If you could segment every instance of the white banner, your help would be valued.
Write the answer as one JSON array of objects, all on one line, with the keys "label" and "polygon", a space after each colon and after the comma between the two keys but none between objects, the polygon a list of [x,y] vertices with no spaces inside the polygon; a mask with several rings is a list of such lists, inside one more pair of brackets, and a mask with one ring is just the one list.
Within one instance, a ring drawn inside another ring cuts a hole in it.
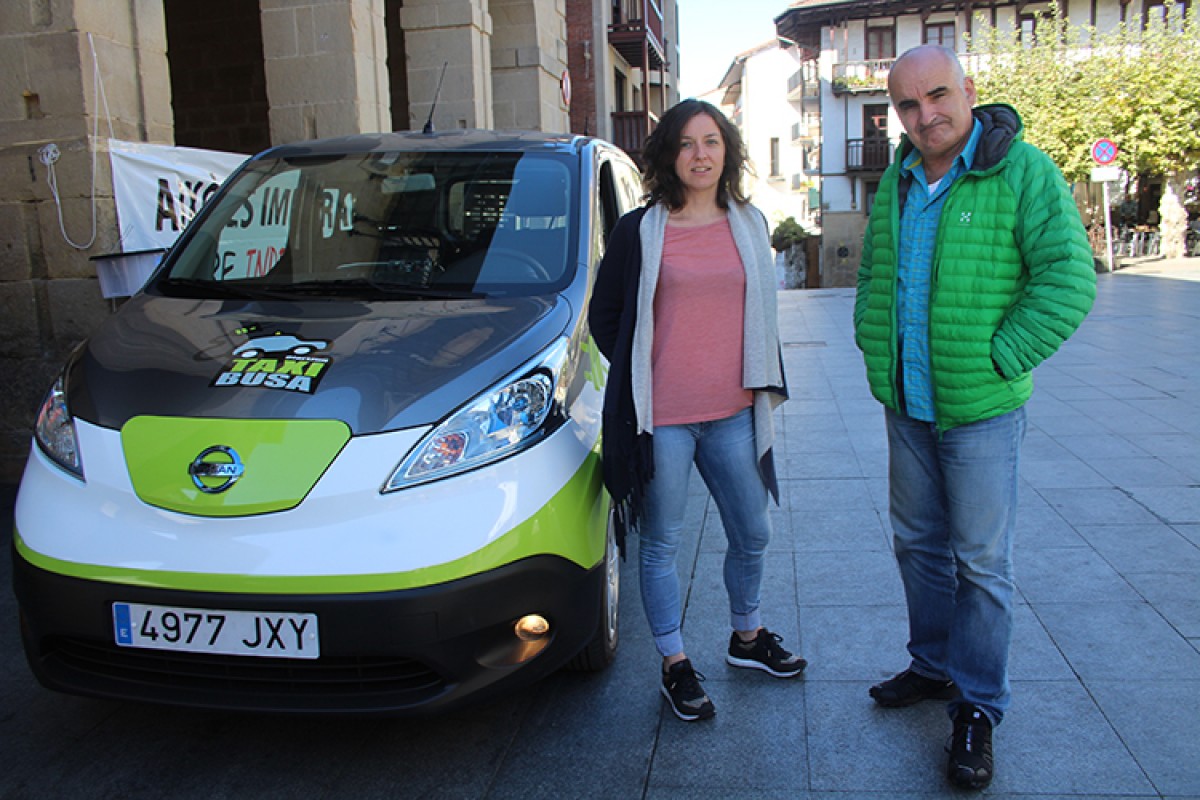
[{"label": "white banner", "polygon": [[244,155],[210,150],[114,140],[109,139],[109,147],[115,200],[122,252],[167,249],[225,179],[249,157]]}]

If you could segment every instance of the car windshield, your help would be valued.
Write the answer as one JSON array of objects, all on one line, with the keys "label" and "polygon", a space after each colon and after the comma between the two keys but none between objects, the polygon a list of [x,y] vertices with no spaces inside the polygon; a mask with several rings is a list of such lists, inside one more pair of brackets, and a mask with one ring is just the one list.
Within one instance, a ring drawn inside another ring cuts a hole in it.
[{"label": "car windshield", "polygon": [[578,205],[570,160],[552,153],[440,152],[392,152],[256,160],[239,174],[197,225],[154,283],[154,290],[172,296],[266,299],[324,298],[407,299],[539,294],[560,289],[574,276]]}]

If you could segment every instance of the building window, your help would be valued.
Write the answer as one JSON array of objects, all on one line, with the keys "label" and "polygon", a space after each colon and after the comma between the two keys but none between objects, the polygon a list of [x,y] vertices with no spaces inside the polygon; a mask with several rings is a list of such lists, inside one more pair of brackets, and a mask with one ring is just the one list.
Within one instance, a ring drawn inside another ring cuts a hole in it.
[{"label": "building window", "polygon": [[879,181],[873,180],[871,181],[865,181],[863,190],[864,198],[864,213],[868,215],[871,213],[879,185]]},{"label": "building window", "polygon": [[[1149,0],[1145,4],[1143,10],[1143,28],[1148,27],[1152,21],[1156,21],[1160,24],[1165,24],[1167,20],[1167,11],[1165,3],[1155,0]],[[1186,0],[1175,3],[1175,12],[1178,16],[1179,23],[1186,17],[1189,4]]]},{"label": "building window", "polygon": [[861,169],[880,173],[887,168],[891,159],[891,144],[888,137],[888,104],[866,104],[863,108],[863,139],[857,144],[857,153],[847,152],[848,165],[852,164]]},{"label": "building window", "polygon": [[805,172],[809,174],[819,174],[821,166],[820,161],[820,145],[806,145],[801,148],[801,156],[802,166]]},{"label": "building window", "polygon": [[888,114],[889,108],[888,104],[865,104],[863,108],[863,126],[864,138],[880,138],[887,139],[889,135],[888,130]]},{"label": "building window", "polygon": [[956,49],[956,34],[954,22],[937,23],[927,24],[924,29],[924,43],[944,46],[953,50]]},{"label": "building window", "polygon": [[895,48],[895,29],[891,27],[871,27],[866,30],[866,60],[877,60],[892,59],[896,57]]},{"label": "building window", "polygon": [[781,175],[780,164],[780,140],[777,136],[770,139],[770,177],[778,177]]},{"label": "building window", "polygon": [[1019,40],[1025,47],[1032,47],[1036,40],[1036,28],[1037,18],[1033,15],[1021,15],[1018,19]]}]

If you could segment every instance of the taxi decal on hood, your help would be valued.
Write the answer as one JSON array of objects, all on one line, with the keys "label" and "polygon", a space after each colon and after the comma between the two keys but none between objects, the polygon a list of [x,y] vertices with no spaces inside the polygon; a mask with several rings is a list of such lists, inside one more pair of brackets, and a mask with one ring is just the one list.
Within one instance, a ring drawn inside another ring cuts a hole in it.
[{"label": "taxi decal on hood", "polygon": [[[334,360],[330,356],[315,355],[330,345],[328,340],[306,340],[277,330],[273,335],[253,336],[232,351],[227,365],[210,383],[210,387],[240,387],[272,389],[290,392],[312,394]],[[252,332],[244,329],[241,333]]]}]

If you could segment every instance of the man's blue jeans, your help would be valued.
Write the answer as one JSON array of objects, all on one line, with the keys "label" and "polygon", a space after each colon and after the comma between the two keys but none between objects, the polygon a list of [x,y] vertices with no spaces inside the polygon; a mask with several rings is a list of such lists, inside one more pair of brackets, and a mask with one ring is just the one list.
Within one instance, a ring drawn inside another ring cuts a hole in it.
[{"label": "man's blue jeans", "polygon": [[644,511],[639,524],[639,573],[642,601],[658,652],[665,657],[683,652],[681,595],[676,563],[685,518],[690,470],[694,461],[719,510],[728,542],[724,566],[724,580],[731,608],[731,624],[735,630],[752,631],[761,625],[759,610],[764,558],[770,536],[770,522],[767,509],[768,495],[757,468],[751,409],[746,409],[730,417],[703,423],[656,427],[653,434],[654,476],[649,485]]},{"label": "man's blue jeans", "polygon": [[959,703],[977,704],[997,725],[1011,702],[1007,669],[1013,622],[1012,549],[1018,490],[1018,452],[1026,430],[1025,409],[1021,408],[1001,416],[939,432],[934,425],[888,411],[890,509],[895,551],[907,599],[912,670],[929,678],[954,680],[961,692]]}]

